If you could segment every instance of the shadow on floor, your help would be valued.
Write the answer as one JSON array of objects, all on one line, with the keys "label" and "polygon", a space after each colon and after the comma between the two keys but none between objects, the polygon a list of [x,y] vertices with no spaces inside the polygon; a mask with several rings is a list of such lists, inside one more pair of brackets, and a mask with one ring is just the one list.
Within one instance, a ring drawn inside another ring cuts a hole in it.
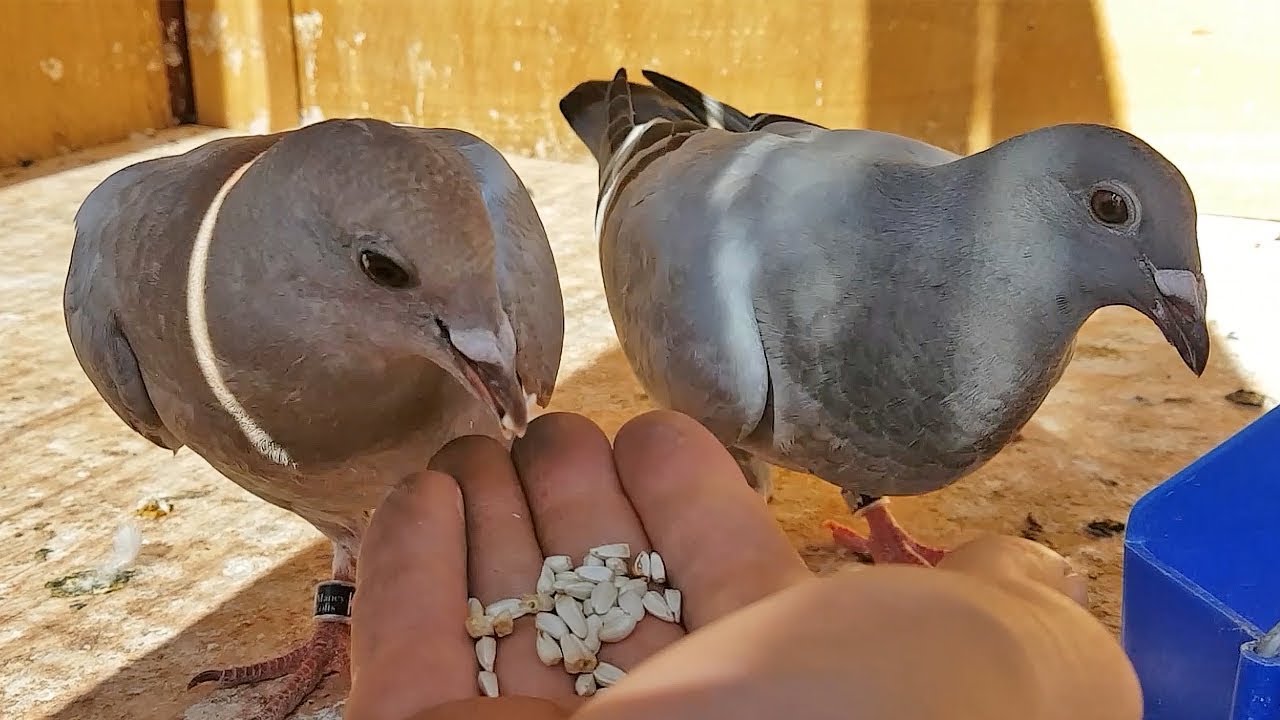
[{"label": "shadow on floor", "polygon": [[[207,686],[188,691],[184,688],[191,675],[205,668],[249,662],[280,653],[304,639],[311,629],[307,612],[314,585],[329,574],[329,544],[318,537],[316,541],[268,573],[250,587],[150,653],[126,667],[108,681],[99,684],[50,717],[55,720],[81,720],[85,718],[134,718],[141,720],[181,717],[190,705],[202,703],[198,713],[194,711],[187,717],[212,720],[236,718],[251,707],[255,696],[278,681],[226,691]],[[594,418],[611,437],[628,418],[650,407],[618,350],[604,355],[587,368],[562,381],[556,392],[552,410],[573,410]],[[349,679],[345,675],[327,678],[320,691],[312,695],[299,711],[300,716],[326,708],[345,697]]]},{"label": "shadow on floor", "polygon": [[[1035,419],[1024,430],[1024,437],[979,472],[948,489],[924,497],[897,499],[895,509],[903,522],[927,540],[951,543],[978,532],[1028,533],[1068,555],[1093,578],[1094,612],[1113,625],[1118,616],[1120,536],[1098,538],[1088,533],[1088,524],[1100,520],[1124,522],[1132,500],[1257,416],[1257,408],[1242,408],[1223,399],[1241,383],[1220,352],[1201,381],[1190,375],[1146,319],[1129,310],[1104,310],[1085,326],[1075,363]],[[266,685],[226,692],[206,687],[189,692],[183,688],[197,665],[241,662],[284,650],[310,630],[306,610],[312,586],[328,572],[328,545],[316,542],[162,646],[90,690],[51,718],[69,720],[92,717],[175,718],[193,703],[204,701],[189,717],[207,720],[236,717]],[[651,407],[616,348],[561,383],[552,409],[578,411],[596,420],[611,437],[628,418]],[[848,518],[835,489],[808,476],[781,473],[772,510],[810,566],[821,573],[853,561],[832,548],[817,524],[826,517]],[[330,677],[304,706],[301,716],[329,706],[346,696],[346,676]]]}]

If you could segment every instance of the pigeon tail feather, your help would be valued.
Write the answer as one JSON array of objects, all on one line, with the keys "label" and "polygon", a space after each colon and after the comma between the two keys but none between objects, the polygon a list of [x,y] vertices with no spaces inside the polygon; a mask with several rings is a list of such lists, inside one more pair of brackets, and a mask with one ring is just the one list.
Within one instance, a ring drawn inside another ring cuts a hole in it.
[{"label": "pigeon tail feather", "polygon": [[647,80],[690,112],[697,120],[710,127],[721,128],[732,132],[743,133],[761,130],[771,124],[783,122],[808,125],[821,129],[827,129],[807,120],[777,113],[757,113],[750,116],[733,106],[723,102],[688,84],[652,70],[645,69],[641,72]]},{"label": "pigeon tail feather", "polygon": [[746,132],[750,130],[752,122],[751,117],[735,107],[722,102],[683,82],[652,70],[644,69],[641,74],[655,87],[665,93],[678,102],[704,124],[734,132]]},{"label": "pigeon tail feather", "polygon": [[632,100],[631,84],[627,82],[626,68],[620,68],[606,89],[604,101],[607,109],[605,140],[602,155],[607,159],[601,168],[596,217],[596,230],[598,239],[614,203],[628,185],[635,181],[650,164],[674,151],[690,138],[709,129],[706,125],[692,118],[669,118],[665,112],[639,123]]},{"label": "pigeon tail feather", "polygon": [[625,68],[619,68],[606,90],[605,100],[607,111],[607,147],[609,155],[615,155],[626,142],[627,136],[636,125],[635,114]]},{"label": "pigeon tail feather", "polygon": [[[560,112],[579,139],[591,153],[602,169],[612,155],[606,131],[609,123],[608,95],[612,80],[588,80],[580,83],[562,97],[559,103]],[[653,119],[662,119],[674,121],[697,121],[696,117],[681,104],[665,93],[649,85],[627,82],[634,124],[640,125]]]}]

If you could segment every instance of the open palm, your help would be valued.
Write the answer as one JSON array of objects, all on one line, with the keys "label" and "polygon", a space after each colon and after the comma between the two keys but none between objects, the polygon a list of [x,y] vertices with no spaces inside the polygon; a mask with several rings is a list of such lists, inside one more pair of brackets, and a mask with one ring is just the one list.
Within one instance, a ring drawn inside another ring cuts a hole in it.
[{"label": "open palm", "polygon": [[[353,687],[347,710],[350,718],[404,717],[416,711],[478,694],[475,642],[464,630],[468,596],[487,604],[535,592],[545,557],[567,554],[579,566],[591,547],[625,542],[633,554],[657,549],[666,564],[667,583],[683,593],[681,623],[665,622],[647,614],[625,639],[600,646],[599,660],[627,671],[689,632],[810,576],[806,567],[775,526],[759,495],[748,487],[736,463],[703,428],[684,416],[658,411],[632,420],[619,431],[613,447],[600,429],[581,416],[559,413],[538,417],[508,454],[496,441],[476,436],[453,441],[430,462],[430,470],[393,494],[375,514],[362,550],[352,638]],[[498,640],[495,670],[501,694],[548,698],[571,710],[587,700],[575,693],[574,678],[560,663],[551,668],[537,657],[535,620],[532,615],[517,619],[513,633]]]}]

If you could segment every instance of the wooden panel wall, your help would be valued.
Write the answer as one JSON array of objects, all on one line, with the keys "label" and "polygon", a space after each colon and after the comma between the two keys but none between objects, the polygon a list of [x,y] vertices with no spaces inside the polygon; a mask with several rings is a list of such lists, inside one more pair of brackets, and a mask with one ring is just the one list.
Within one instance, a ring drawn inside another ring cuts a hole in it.
[{"label": "wooden panel wall", "polygon": [[201,124],[242,129],[257,133],[272,132],[299,124],[299,101],[295,79],[295,54],[293,42],[293,21],[289,0],[185,0],[197,119]]},{"label": "wooden panel wall", "polygon": [[3,0],[0,16],[0,167],[31,162],[74,149],[124,139],[132,133],[176,125],[171,115],[166,63],[177,56],[176,47],[165,48],[156,0]]},{"label": "wooden panel wall", "polygon": [[607,78],[622,63],[634,74],[648,66],[686,80],[750,112],[764,109],[799,115],[832,125],[864,126],[914,135],[954,150],[973,151],[1021,131],[1055,122],[1088,121],[1114,124],[1136,131],[1186,170],[1206,211],[1280,218],[1280,43],[1280,4],[1263,0],[924,0],[435,0],[419,2],[366,2],[362,0],[292,0],[300,102],[304,118],[368,115],[404,122],[458,126],[476,132],[508,151],[550,158],[585,158],[585,153],[558,114],[557,100],[583,78]]},{"label": "wooden panel wall", "polygon": [[1280,220],[1280,3],[1273,0],[1164,0],[1158,6],[1145,0],[1100,0],[1105,44],[1111,55],[1113,93],[1120,100],[1121,122],[1170,157],[1180,168],[1194,187],[1200,211]]},{"label": "wooden panel wall", "polygon": [[[559,159],[584,159],[586,154],[558,113],[557,100],[583,78],[607,78],[622,63],[634,73],[648,66],[686,80],[749,112],[768,109],[839,126],[861,126],[909,134],[964,153],[1036,126],[1067,121],[1101,121],[1135,131],[1176,162],[1193,183],[1202,211],[1280,219],[1280,30],[1280,3],[1264,0],[1163,0],[1157,9],[1151,0],[698,0],[185,0],[190,60],[198,122],[262,133],[328,117],[364,116],[469,129],[509,152]],[[155,0],[0,0],[5,5],[0,37],[0,166],[172,124],[164,75],[182,61],[178,48],[163,46]]]}]

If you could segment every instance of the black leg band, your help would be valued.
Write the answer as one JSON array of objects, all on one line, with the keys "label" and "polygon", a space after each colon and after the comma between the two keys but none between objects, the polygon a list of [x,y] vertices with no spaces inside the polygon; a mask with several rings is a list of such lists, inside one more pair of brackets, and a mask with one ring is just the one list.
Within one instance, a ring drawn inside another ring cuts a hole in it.
[{"label": "black leg band", "polygon": [[320,621],[339,622],[348,622],[351,615],[352,600],[355,593],[355,584],[350,582],[335,580],[330,580],[317,584],[315,594],[315,618]]}]

